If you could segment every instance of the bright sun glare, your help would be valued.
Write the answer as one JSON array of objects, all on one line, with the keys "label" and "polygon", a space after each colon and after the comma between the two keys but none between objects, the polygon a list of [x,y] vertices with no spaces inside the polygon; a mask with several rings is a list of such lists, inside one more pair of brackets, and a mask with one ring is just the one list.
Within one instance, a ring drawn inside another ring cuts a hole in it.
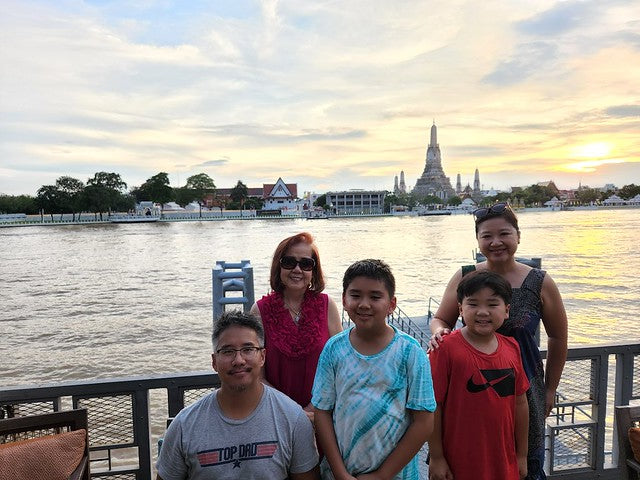
[{"label": "bright sun glare", "polygon": [[612,149],[610,144],[605,142],[596,142],[577,146],[571,149],[571,157],[601,158],[609,155]]}]

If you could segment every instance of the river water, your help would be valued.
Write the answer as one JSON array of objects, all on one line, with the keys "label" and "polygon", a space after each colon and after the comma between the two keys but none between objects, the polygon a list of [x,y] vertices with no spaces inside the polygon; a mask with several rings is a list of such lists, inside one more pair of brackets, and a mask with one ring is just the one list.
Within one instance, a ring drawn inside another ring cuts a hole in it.
[{"label": "river water", "polygon": [[[475,242],[472,217],[467,214],[437,217],[394,217],[305,220],[299,219],[101,225],[17,227],[0,229],[0,353],[0,384],[6,386],[210,369],[210,335],[212,323],[211,270],[217,259],[236,262],[247,258],[253,265],[257,297],[267,293],[270,258],[278,242],[286,236],[305,230],[315,235],[327,279],[327,292],[339,302],[342,273],[353,260],[369,257],[382,258],[390,264],[396,276],[399,306],[410,315],[425,315],[429,296],[439,299],[450,276],[459,265],[471,263]],[[569,340],[571,345],[640,340],[638,321],[640,314],[640,251],[637,238],[640,231],[640,209],[560,212],[527,212],[520,214],[522,237],[518,255],[543,257],[543,267],[552,275],[562,292],[569,319]]]}]

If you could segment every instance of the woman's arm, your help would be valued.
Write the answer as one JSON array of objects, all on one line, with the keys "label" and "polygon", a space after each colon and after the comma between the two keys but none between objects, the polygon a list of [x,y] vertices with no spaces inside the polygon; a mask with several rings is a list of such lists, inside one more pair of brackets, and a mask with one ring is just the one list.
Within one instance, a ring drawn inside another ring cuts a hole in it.
[{"label": "woman's arm", "polygon": [[328,329],[330,337],[342,331],[342,324],[339,311],[337,305],[334,300],[330,297],[328,297]]},{"label": "woman's arm", "polygon": [[556,390],[560,381],[567,354],[567,335],[568,325],[566,313],[560,293],[555,283],[549,275],[545,275],[542,287],[542,320],[548,339],[545,375],[546,407],[545,413],[547,417],[554,405]]},{"label": "woman's arm", "polygon": [[432,335],[429,345],[429,349],[435,349],[439,348],[439,344],[442,340],[443,335],[449,334],[455,325],[459,315],[457,296],[457,288],[459,283],[462,278],[462,273],[459,269],[451,278],[447,285],[438,309],[435,315],[431,320],[429,325]]}]

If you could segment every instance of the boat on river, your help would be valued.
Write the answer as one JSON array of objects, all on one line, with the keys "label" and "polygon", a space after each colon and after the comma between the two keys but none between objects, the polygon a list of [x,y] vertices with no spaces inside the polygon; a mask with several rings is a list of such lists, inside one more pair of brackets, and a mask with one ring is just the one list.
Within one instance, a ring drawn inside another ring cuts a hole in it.
[{"label": "boat on river", "polygon": [[418,216],[435,216],[450,215],[453,213],[449,210],[422,210],[418,212]]}]

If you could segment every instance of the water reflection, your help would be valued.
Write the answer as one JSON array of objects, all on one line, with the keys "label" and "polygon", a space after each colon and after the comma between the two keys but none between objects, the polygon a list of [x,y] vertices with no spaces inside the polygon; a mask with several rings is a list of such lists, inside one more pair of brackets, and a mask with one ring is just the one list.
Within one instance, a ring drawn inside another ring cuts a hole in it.
[{"label": "water reflection", "polygon": [[[370,256],[387,260],[396,274],[399,305],[412,316],[425,314],[429,295],[439,299],[449,278],[460,265],[472,263],[471,253],[476,246],[472,216],[456,215],[447,217],[371,218],[328,220],[237,221],[154,224],[10,228],[0,230],[3,304],[0,314],[0,349],[3,353],[0,376],[11,384],[209,369],[211,314],[211,269],[216,260],[237,261],[248,258],[253,265],[257,297],[267,293],[271,255],[281,238],[308,229],[316,236],[327,278],[327,292],[339,302],[343,272],[352,261]],[[640,257],[635,236],[640,229],[640,209],[609,211],[530,213],[520,215],[522,238],[519,255],[543,257],[543,266],[558,283],[568,309],[571,343],[595,343],[618,340],[621,334],[633,338],[640,337],[634,324],[638,315]]]}]

